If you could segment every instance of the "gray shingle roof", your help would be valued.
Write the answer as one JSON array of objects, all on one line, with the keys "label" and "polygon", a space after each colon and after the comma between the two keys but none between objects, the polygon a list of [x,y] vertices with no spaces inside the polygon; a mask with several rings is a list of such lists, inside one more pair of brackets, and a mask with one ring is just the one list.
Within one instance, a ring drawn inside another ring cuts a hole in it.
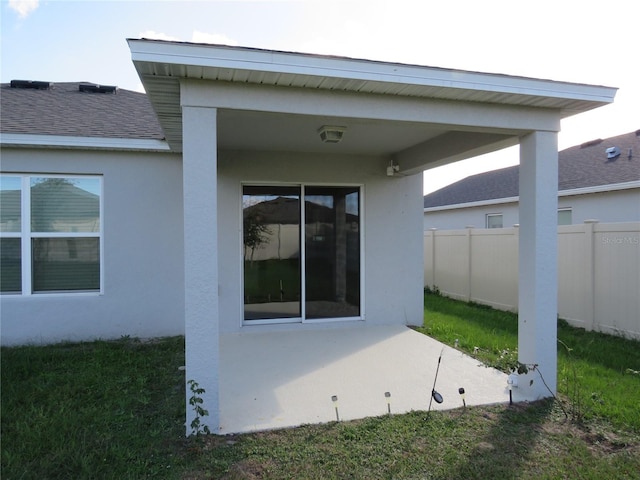
[{"label": "gray shingle roof", "polygon": [[[568,148],[559,152],[558,163],[558,187],[559,191],[636,181],[640,181],[640,130],[602,140],[596,140]],[[519,167],[518,165],[471,176],[424,196],[424,208],[478,202],[519,196]],[[615,146],[620,147],[621,155],[608,161],[605,149]],[[629,149],[633,154],[629,159]]]},{"label": "gray shingle roof", "polygon": [[0,132],[5,133],[134,139],[163,139],[164,135],[150,102],[145,94],[118,88],[117,93],[97,93],[81,92],[78,85],[92,82],[53,83],[50,89],[11,88],[10,84],[0,84]]}]

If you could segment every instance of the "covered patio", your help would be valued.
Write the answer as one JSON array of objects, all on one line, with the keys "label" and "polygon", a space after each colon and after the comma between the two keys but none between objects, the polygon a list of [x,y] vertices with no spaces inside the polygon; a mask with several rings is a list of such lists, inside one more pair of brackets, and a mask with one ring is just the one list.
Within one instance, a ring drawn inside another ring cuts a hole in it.
[{"label": "covered patio", "polygon": [[[431,410],[463,408],[459,387],[464,388],[466,405],[482,405],[509,402],[509,395],[506,374],[484,366],[478,361],[427,336],[401,325],[369,327],[360,324],[349,326],[334,326],[313,331],[298,331],[231,333],[222,335],[220,345],[220,434],[283,428],[315,423],[337,421],[336,406],[340,421],[375,416],[428,410],[439,357],[442,355],[435,388],[443,397],[443,403],[432,402]],[[519,400],[519,392],[515,390],[514,400]]]},{"label": "covered patio", "polygon": [[[212,432],[233,432],[329,421],[336,415],[331,397],[336,396],[343,419],[385,413],[385,392],[390,392],[392,412],[427,409],[431,382],[442,350],[442,408],[462,404],[456,389],[464,386],[471,404],[506,400],[506,379],[406,328],[423,324],[423,230],[422,178],[424,170],[515,145],[520,145],[519,328],[519,361],[543,372],[551,391],[556,389],[557,253],[557,137],[561,119],[613,102],[614,88],[420,66],[215,45],[129,39],[133,61],[160,122],[171,151],[181,153],[183,186],[184,294],[187,381],[196,380],[205,390],[203,401],[210,414],[206,421]],[[521,382],[522,398],[537,399],[550,394],[539,382]],[[273,245],[268,258],[253,258],[255,248]],[[294,246],[287,251],[284,232],[293,229]],[[278,216],[266,215],[271,205],[282,207]],[[284,205],[296,205],[293,219]],[[255,284],[270,284],[269,290],[256,289]],[[187,426],[194,417],[188,409]]]}]

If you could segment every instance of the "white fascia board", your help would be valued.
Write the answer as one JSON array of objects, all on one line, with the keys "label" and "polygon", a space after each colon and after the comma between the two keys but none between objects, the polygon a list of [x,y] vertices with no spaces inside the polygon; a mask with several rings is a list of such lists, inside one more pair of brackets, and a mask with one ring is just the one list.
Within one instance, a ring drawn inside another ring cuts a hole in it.
[{"label": "white fascia board", "polygon": [[567,190],[563,190],[559,192],[559,197],[569,196],[589,194],[596,193],[602,193],[606,192],[624,190],[629,189],[640,188],[640,181],[632,181],[630,182],[626,182],[614,184],[593,186],[589,187],[585,187]]},{"label": "white fascia board", "polygon": [[170,147],[166,142],[161,140],[147,139],[129,139],[98,137],[61,136],[53,135],[43,135],[0,133],[0,145],[3,147],[29,147],[52,148],[87,149],[110,150],[149,151],[166,152],[170,152]]},{"label": "white fascia board", "polygon": [[[558,194],[559,197],[571,196],[625,190],[629,189],[640,188],[640,181],[633,181],[622,183],[579,188],[560,191]],[[424,213],[459,209],[466,208],[480,207],[500,204],[519,203],[519,196],[511,197],[473,202],[464,203],[433,207],[424,208]]]},{"label": "white fascia board", "polygon": [[161,41],[128,39],[133,62],[146,62],[170,65],[188,65],[206,68],[236,69],[241,70],[336,78],[407,85],[505,93],[520,95],[538,95],[547,97],[608,103],[612,102],[617,89],[609,87],[478,72],[346,58],[246,48]]},{"label": "white fascia board", "polygon": [[469,208],[487,206],[492,205],[512,203],[517,203],[519,200],[519,196],[505,198],[493,199],[484,201],[480,201],[448,205],[433,207],[424,208],[425,213],[440,211],[461,209],[464,208]]}]

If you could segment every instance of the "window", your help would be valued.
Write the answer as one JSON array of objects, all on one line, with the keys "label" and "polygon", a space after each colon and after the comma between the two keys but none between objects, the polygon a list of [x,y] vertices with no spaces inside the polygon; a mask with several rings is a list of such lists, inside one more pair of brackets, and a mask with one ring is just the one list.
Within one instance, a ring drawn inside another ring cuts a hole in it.
[{"label": "window", "polygon": [[102,238],[101,215],[102,182],[100,177],[76,176],[52,176],[0,175],[0,292],[27,295],[34,293],[79,292],[97,292],[101,290],[101,249]]},{"label": "window", "polygon": [[569,208],[558,209],[558,225],[571,225],[572,223],[572,210],[573,209]]},{"label": "window", "polygon": [[486,217],[486,228],[490,229],[491,228],[502,228],[503,226],[503,218],[502,214],[487,214]]},{"label": "window", "polygon": [[360,317],[361,269],[360,187],[338,186],[244,186],[243,191],[244,297],[244,321],[253,323],[296,322],[319,319]]}]

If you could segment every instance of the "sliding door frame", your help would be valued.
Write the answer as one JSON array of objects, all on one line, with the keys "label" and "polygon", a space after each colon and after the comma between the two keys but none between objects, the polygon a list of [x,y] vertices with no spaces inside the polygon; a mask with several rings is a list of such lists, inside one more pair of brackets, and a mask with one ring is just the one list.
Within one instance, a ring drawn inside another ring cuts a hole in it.
[{"label": "sliding door frame", "polygon": [[[364,185],[357,183],[325,182],[320,183],[314,182],[288,183],[274,182],[242,182],[240,188],[240,233],[239,237],[240,293],[240,298],[242,321],[242,326],[270,325],[279,324],[312,324],[351,321],[360,321],[365,320],[365,265],[364,204]],[[253,319],[245,320],[245,306],[244,240],[243,205],[244,189],[247,186],[274,187],[299,187],[300,201],[300,224],[299,234],[300,256],[300,317],[284,318]],[[306,319],[306,312],[306,214],[305,209],[306,187],[353,187],[358,189],[358,223],[359,247],[359,315],[351,317],[329,317]]]}]

